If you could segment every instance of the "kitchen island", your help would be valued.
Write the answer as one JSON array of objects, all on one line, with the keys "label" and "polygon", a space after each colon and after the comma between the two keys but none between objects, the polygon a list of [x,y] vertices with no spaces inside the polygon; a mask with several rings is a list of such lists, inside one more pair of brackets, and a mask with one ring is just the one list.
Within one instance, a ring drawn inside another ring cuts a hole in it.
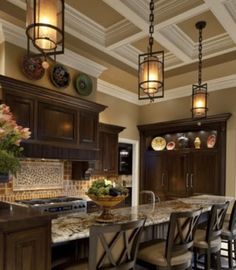
[{"label": "kitchen island", "polygon": [[[156,237],[161,238],[165,237],[167,230],[167,224],[168,224],[171,212],[182,211],[190,211],[202,208],[202,212],[206,212],[210,210],[211,206],[218,203],[224,203],[227,201],[233,201],[232,197],[205,195],[200,195],[187,198],[183,198],[175,200],[159,202],[154,204],[149,204],[132,207],[122,208],[113,210],[114,217],[116,218],[114,222],[123,222],[137,219],[146,216],[147,218],[145,225],[146,228],[153,228],[150,237]],[[101,214],[96,212],[88,214],[84,213],[75,213],[62,216],[52,220],[52,242],[53,244],[71,241],[73,240],[87,238],[89,237],[89,227],[96,222],[96,218]]]}]

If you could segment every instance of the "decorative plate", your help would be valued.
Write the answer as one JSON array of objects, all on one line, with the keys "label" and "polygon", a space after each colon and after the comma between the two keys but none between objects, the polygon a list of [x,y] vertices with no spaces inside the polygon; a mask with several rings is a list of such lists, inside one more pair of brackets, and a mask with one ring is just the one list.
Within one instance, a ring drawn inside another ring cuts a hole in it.
[{"label": "decorative plate", "polygon": [[151,144],[152,148],[156,151],[160,151],[164,149],[166,146],[166,140],[162,137],[156,137],[152,140]]},{"label": "decorative plate", "polygon": [[27,55],[23,57],[22,64],[22,70],[26,77],[32,80],[38,80],[42,78],[45,73],[45,70],[42,66],[42,60],[40,57],[36,56],[29,56]]},{"label": "decorative plate", "polygon": [[169,141],[171,142],[168,142],[166,146],[167,150],[173,150],[175,147],[175,142],[173,141]]},{"label": "decorative plate", "polygon": [[51,80],[54,85],[55,86],[59,88],[64,88],[68,86],[70,82],[70,75],[66,68],[63,65],[59,64],[54,64],[51,69],[50,76]]},{"label": "decorative plate", "polygon": [[215,146],[216,140],[216,135],[212,134],[208,136],[207,141],[207,147],[209,148],[213,148]]},{"label": "decorative plate", "polygon": [[83,96],[87,96],[91,94],[92,90],[92,79],[87,75],[82,73],[78,75],[75,82],[75,86],[77,93]]}]

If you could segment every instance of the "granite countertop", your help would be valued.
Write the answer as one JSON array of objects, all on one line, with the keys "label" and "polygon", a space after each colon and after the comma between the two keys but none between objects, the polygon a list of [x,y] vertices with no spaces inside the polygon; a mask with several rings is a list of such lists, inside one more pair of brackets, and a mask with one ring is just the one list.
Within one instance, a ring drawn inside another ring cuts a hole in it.
[{"label": "granite countertop", "polygon": [[[234,198],[230,197],[218,196],[204,195],[200,195],[169,201],[165,201],[154,204],[149,204],[132,207],[122,208],[113,210],[114,215],[116,218],[116,222],[123,222],[137,219],[146,216],[147,218],[145,225],[146,226],[164,223],[169,221],[170,216],[171,212],[180,211],[188,211],[195,210],[201,208],[203,212],[210,210],[213,204],[222,203],[234,200]],[[95,213],[88,214],[84,213],[74,213],[62,216],[52,220],[52,243],[58,243],[78,239],[85,238],[89,237],[89,228],[91,225],[96,223],[96,218],[100,215],[100,211]]]}]

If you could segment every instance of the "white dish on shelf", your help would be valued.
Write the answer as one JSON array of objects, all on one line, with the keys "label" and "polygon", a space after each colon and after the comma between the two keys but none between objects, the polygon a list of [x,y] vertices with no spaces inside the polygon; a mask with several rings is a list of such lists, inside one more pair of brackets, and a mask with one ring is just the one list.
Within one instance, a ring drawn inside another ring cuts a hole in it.
[{"label": "white dish on shelf", "polygon": [[165,149],[166,145],[166,140],[162,137],[156,137],[152,140],[151,145],[151,147],[156,151],[160,151],[164,149]]}]

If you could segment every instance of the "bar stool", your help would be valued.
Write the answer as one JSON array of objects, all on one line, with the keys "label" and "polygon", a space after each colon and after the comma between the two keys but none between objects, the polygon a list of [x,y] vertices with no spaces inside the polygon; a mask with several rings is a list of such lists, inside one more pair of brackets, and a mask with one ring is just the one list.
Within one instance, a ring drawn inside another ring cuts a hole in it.
[{"label": "bar stool", "polygon": [[[234,251],[234,259],[236,259],[236,201],[235,201],[230,215],[230,219],[224,222],[221,235],[222,241],[222,243],[227,243],[228,249],[220,247],[222,251],[227,251],[227,256],[221,255],[223,257],[227,257],[228,261],[228,265],[229,269],[233,269],[233,249]],[[234,245],[234,249],[232,248]]]},{"label": "bar stool", "polygon": [[140,191],[140,204],[146,204],[160,202],[160,199],[153,191],[149,190],[144,190]]},{"label": "bar stool", "polygon": [[194,268],[197,269],[198,255],[205,255],[205,270],[210,270],[211,262],[211,255],[216,253],[217,259],[217,269],[220,270],[221,268],[220,254],[221,244],[221,232],[223,225],[225,217],[229,205],[229,201],[224,204],[217,204],[213,205],[209,214],[209,218],[208,220],[206,229],[197,229],[195,234],[193,246],[194,256]]},{"label": "bar stool", "polygon": [[64,268],[64,270],[94,270],[98,269],[115,270],[134,269],[136,261],[138,249],[142,231],[146,219],[139,219],[141,220],[132,221],[125,223],[118,224],[98,225],[93,225],[90,227],[89,250],[89,261],[84,263],[75,265],[70,267]]},{"label": "bar stool", "polygon": [[190,250],[193,244],[193,238],[195,230],[199,217],[201,213],[201,210],[195,210],[197,211],[185,212],[176,212],[171,214],[168,230],[167,240],[162,242],[158,241],[153,241],[147,245],[141,246],[138,254],[138,258],[137,263],[141,265],[148,265],[148,269],[152,269],[154,266],[159,268],[157,269],[169,270],[173,269],[178,270],[191,269],[192,256],[192,252]]}]

